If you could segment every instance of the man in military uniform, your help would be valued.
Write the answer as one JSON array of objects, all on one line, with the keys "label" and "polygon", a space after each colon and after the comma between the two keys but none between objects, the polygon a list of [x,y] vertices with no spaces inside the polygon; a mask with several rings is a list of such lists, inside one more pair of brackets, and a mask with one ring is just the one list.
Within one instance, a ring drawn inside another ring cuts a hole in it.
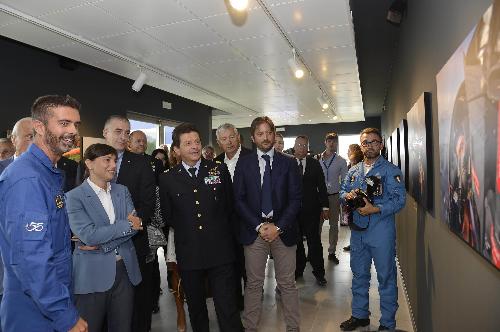
[{"label": "man in military uniform", "polygon": [[71,300],[72,262],[71,256],[70,231],[62,188],[63,176],[61,172],[55,165],[60,157],[74,146],[80,120],[79,110],[81,105],[72,97],[51,95],[38,98],[32,106],[32,116],[35,135],[34,142],[16,161],[15,167],[9,167],[0,177],[0,246],[5,267],[4,294],[0,311],[2,331],[75,331],[82,332],[87,331],[87,323],[79,315]]},{"label": "man in military uniform", "polygon": [[233,203],[233,195],[231,178],[225,163],[209,161],[201,158],[201,144],[198,130],[192,124],[184,123],[175,128],[172,135],[172,142],[175,153],[181,157],[182,162],[167,172],[160,176],[160,196],[163,219],[175,230],[175,246],[177,263],[188,305],[191,324],[194,332],[209,332],[209,323],[205,295],[205,280],[207,279],[213,295],[215,307],[221,331],[234,332],[243,331],[236,300],[234,263],[235,257],[232,219]]},{"label": "man in military uniform", "polygon": [[398,307],[397,300],[397,276],[395,258],[395,243],[396,239],[395,222],[395,214],[405,206],[406,194],[401,171],[395,166],[379,155],[383,145],[381,135],[377,128],[367,128],[362,131],[360,137],[361,146],[364,156],[364,160],[351,168],[341,186],[340,196],[342,200],[352,204],[357,197],[359,201],[361,193],[354,190],[361,189],[370,200],[363,196],[364,206],[356,209],[353,213],[353,223],[350,242],[351,248],[350,263],[353,274],[352,287],[352,317],[339,325],[343,331],[352,331],[361,326],[366,326],[370,324],[369,315],[369,300],[370,270],[373,259],[379,283],[380,306],[381,314],[379,330],[392,330],[396,327],[395,316]]}]

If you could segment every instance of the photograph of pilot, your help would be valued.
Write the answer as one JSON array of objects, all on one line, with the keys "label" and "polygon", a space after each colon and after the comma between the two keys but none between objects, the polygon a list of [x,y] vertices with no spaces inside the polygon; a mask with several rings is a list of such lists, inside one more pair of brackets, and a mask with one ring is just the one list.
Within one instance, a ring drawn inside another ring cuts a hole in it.
[{"label": "photograph of pilot", "polygon": [[409,192],[414,198],[417,203],[426,209],[430,209],[432,205],[432,200],[429,196],[432,185],[429,181],[428,175],[429,175],[428,169],[432,169],[429,165],[430,159],[432,154],[428,151],[427,147],[430,141],[432,135],[430,121],[431,112],[430,108],[431,102],[431,93],[425,92],[420,96],[415,104],[407,114],[408,128],[409,188]]},{"label": "photograph of pilot", "polygon": [[397,127],[393,132],[391,136],[392,140],[392,145],[391,143],[392,149],[392,163],[397,166],[401,169],[400,164],[399,142],[399,130]]},{"label": "photograph of pilot", "polygon": [[441,188],[442,219],[447,223],[450,229],[500,270],[500,209],[495,208],[500,202],[500,168],[499,164],[500,152],[498,142],[500,138],[498,114],[500,110],[499,104],[500,96],[500,50],[497,46],[500,42],[500,0],[496,0],[486,11],[472,30],[436,76],[438,105]]},{"label": "photograph of pilot", "polygon": [[408,133],[407,124],[407,120],[403,119],[399,125],[399,146],[400,166],[404,179],[406,191],[409,189],[409,169],[408,148],[408,141],[407,137]]}]

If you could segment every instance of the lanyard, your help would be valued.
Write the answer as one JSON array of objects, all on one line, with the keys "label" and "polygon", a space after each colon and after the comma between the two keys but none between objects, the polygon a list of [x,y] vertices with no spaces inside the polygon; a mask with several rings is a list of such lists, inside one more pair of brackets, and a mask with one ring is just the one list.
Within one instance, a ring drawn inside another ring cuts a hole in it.
[{"label": "lanyard", "polygon": [[329,180],[328,178],[329,176],[329,169],[334,160],[336,156],[336,153],[334,153],[328,165],[328,167],[326,164],[323,158],[322,162],[323,164],[326,169],[326,181],[328,184]]}]

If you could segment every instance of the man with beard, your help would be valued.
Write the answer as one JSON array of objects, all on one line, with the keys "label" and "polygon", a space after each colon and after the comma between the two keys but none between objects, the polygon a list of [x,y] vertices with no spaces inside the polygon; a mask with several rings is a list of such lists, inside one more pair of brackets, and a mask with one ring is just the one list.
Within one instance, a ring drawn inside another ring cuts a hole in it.
[{"label": "man with beard", "polygon": [[295,284],[296,246],[298,239],[297,219],[301,204],[302,192],[302,183],[298,165],[293,157],[274,150],[273,146],[275,142],[275,127],[270,117],[258,117],[253,120],[251,126],[251,137],[257,147],[256,151],[240,157],[233,179],[234,184],[235,204],[236,212],[240,218],[240,241],[244,245],[245,265],[247,276],[247,281],[245,289],[243,321],[245,331],[256,332],[259,324],[262,306],[261,299],[265,276],[266,261],[270,253],[273,257],[277,287],[281,295],[286,331],[299,331],[300,325],[298,291]]},{"label": "man with beard", "polygon": [[[399,168],[380,156],[380,152],[383,146],[381,134],[377,128],[366,128],[360,134],[361,149],[364,155],[364,161],[350,168],[341,186],[340,197],[354,208],[350,244],[350,263],[353,275],[352,284],[352,317],[339,325],[342,331],[353,331],[359,327],[369,325],[369,290],[371,274],[370,270],[373,259],[379,284],[380,306],[381,314],[379,330],[394,330],[396,326],[395,315],[398,307],[397,300],[397,280],[395,256],[396,233],[395,226],[395,214],[404,207],[406,197],[405,185],[401,182],[402,174]],[[364,196],[359,190],[365,192]]]},{"label": "man with beard", "polygon": [[80,123],[80,103],[70,96],[49,95],[38,98],[32,106],[32,116],[35,135],[33,144],[16,161],[15,167],[9,167],[0,177],[0,246],[5,266],[4,294],[0,311],[3,331],[87,331],[87,323],[79,315],[72,302],[71,296],[72,268],[70,232],[62,188],[63,176],[55,165],[61,156],[73,147]]},{"label": "man with beard", "polygon": [[119,115],[112,115],[106,121],[103,131],[103,135],[107,144],[115,148],[118,154],[116,165],[115,182],[126,186],[131,194],[137,216],[141,218],[144,224],[144,230],[138,232],[132,239],[135,247],[142,276],[142,282],[135,287],[134,308],[134,314],[132,320],[132,331],[137,332],[148,332],[151,322],[151,318],[153,307],[152,293],[153,281],[154,255],[151,255],[151,251],[149,245],[146,226],[154,212],[155,202],[155,176],[148,159],[144,156],[133,153],[127,150],[130,132],[130,122],[126,117]]}]

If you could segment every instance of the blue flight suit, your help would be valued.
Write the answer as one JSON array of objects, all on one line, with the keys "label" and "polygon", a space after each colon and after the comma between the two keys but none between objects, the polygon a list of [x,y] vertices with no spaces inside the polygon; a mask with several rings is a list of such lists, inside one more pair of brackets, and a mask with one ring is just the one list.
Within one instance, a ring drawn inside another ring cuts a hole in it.
[{"label": "blue flight suit", "polygon": [[379,157],[369,172],[365,175],[364,163],[360,162],[349,170],[341,186],[340,197],[345,203],[345,195],[355,189],[360,188],[366,192],[367,188],[367,177],[373,176],[379,179],[381,192],[373,198],[374,205],[380,208],[380,213],[364,216],[360,215],[358,211],[353,211],[353,223],[357,226],[367,230],[352,230],[350,242],[350,264],[353,275],[352,286],[352,316],[361,319],[369,318],[369,299],[370,271],[372,259],[375,265],[379,287],[381,317],[380,324],[392,329],[396,327],[395,315],[398,308],[397,297],[397,274],[395,258],[396,254],[395,247],[396,238],[395,221],[395,214],[405,206],[406,194],[401,171],[395,166],[382,157]]},{"label": "blue flight suit", "polygon": [[44,152],[33,143],[0,177],[0,247],[4,263],[4,293],[0,311],[3,332],[39,332],[68,331],[75,325],[79,317],[78,313],[72,302],[72,257],[70,239],[70,231],[62,187],[63,183],[63,175],[51,162]]}]

